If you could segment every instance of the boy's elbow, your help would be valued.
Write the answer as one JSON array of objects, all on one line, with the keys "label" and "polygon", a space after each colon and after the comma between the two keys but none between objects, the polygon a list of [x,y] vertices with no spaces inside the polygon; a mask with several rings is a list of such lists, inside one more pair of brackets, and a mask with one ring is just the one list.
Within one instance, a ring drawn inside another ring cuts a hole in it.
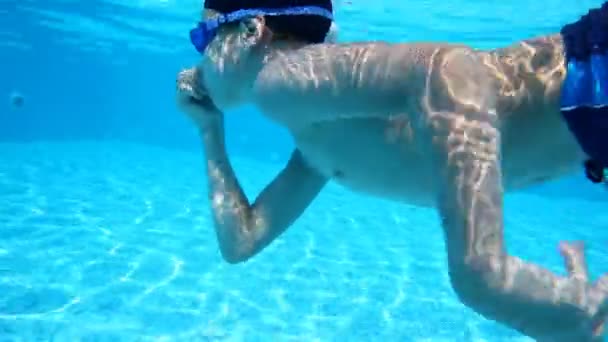
[{"label": "boy's elbow", "polygon": [[225,246],[220,248],[221,254],[224,261],[230,264],[237,264],[245,262],[249,260],[255,253],[254,249],[243,246]]}]

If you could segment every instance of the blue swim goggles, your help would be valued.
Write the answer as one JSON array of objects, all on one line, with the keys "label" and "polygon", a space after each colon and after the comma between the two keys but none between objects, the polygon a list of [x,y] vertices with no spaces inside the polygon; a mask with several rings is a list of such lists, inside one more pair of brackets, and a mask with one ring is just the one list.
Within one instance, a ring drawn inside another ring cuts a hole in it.
[{"label": "blue swim goggles", "polygon": [[314,15],[321,16],[333,21],[333,16],[332,12],[324,8],[316,6],[301,6],[295,7],[277,9],[271,8],[244,9],[224,14],[219,14],[214,18],[199,22],[196,28],[190,30],[190,40],[199,53],[203,53],[216,35],[219,26],[223,24],[235,22],[250,17],[259,15],[264,16],[302,15]]}]

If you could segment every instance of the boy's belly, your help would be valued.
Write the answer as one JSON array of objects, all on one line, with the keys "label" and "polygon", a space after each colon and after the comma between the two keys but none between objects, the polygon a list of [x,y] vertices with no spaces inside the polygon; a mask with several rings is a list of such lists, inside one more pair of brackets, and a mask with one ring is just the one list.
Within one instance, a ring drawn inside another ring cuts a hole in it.
[{"label": "boy's belly", "polygon": [[429,157],[410,135],[398,134],[399,128],[383,119],[349,119],[319,123],[294,134],[297,146],[311,165],[336,182],[354,191],[425,206],[432,206],[434,202],[434,175]]},{"label": "boy's belly", "polygon": [[503,177],[507,190],[517,189],[551,180],[578,172],[582,172],[582,163],[585,158],[584,154],[568,128],[557,109],[539,107],[541,108],[532,108],[503,116],[503,122],[501,126],[502,146],[502,157]]},{"label": "boy's belly", "polygon": [[[355,191],[423,206],[434,206],[437,171],[433,169],[427,137],[423,137],[420,132],[415,132],[406,124],[400,124],[384,119],[348,119],[319,123],[294,133],[296,144],[312,166],[341,185]],[[506,190],[513,190],[554,179],[577,170],[582,159],[579,149],[570,139],[567,133],[562,130],[561,123],[553,127],[547,122],[543,128],[533,126],[531,121],[523,120],[527,122],[513,122],[505,126],[502,142],[502,152],[503,180]],[[524,129],[517,126],[523,124],[532,125]]]}]

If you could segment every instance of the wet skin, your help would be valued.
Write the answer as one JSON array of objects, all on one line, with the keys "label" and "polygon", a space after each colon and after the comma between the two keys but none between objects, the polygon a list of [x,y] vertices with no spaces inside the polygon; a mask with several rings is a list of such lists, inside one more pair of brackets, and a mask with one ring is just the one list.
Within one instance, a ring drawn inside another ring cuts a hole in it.
[{"label": "wet skin", "polygon": [[[221,254],[230,264],[245,261],[259,252],[295,222],[330,179],[355,191],[437,209],[444,229],[451,283],[460,300],[478,313],[540,341],[601,341],[604,335],[608,278],[590,281],[581,243],[563,243],[560,247],[568,273],[561,277],[542,267],[508,254],[504,242],[503,219],[503,192],[554,179],[578,170],[585,157],[559,114],[559,93],[565,76],[563,46],[559,34],[531,39],[498,50],[478,51],[465,46],[433,43],[390,44],[372,43],[311,45],[273,42],[262,18],[254,18],[239,27],[222,32],[210,45],[198,66],[181,71],[177,80],[177,105],[192,118],[200,131],[206,157],[209,192]],[[224,150],[223,111],[246,102],[257,106],[265,116],[291,131],[297,146],[286,166],[252,203],[244,195]]]}]

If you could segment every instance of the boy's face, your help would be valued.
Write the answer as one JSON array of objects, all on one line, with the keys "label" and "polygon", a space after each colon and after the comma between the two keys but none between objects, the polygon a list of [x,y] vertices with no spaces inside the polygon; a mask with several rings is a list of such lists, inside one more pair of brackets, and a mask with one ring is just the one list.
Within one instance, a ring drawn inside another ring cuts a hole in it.
[{"label": "boy's face", "polygon": [[[242,104],[246,101],[246,96],[256,72],[261,66],[254,61],[256,47],[263,43],[267,29],[264,24],[264,19],[260,17],[253,17],[232,23],[222,24],[218,27],[217,31],[204,50],[198,67],[202,72],[201,82],[208,90],[211,97],[221,110]],[[215,19],[221,14],[213,10],[205,10],[203,14],[203,20]]]}]

